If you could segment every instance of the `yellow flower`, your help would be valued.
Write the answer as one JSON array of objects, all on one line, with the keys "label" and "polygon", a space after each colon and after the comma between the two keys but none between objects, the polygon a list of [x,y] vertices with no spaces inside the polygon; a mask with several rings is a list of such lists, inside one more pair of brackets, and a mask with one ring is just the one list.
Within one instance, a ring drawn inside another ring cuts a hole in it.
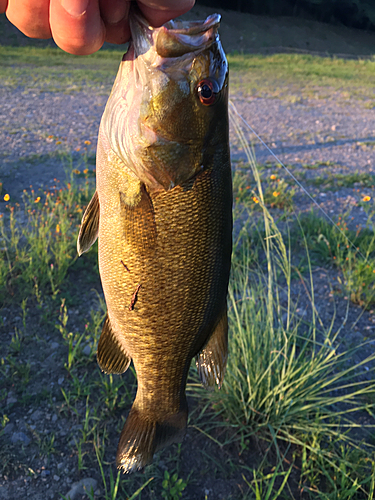
[{"label": "yellow flower", "polygon": [[89,145],[91,144],[91,141],[87,140],[86,141],[85,139],[84,144]]},{"label": "yellow flower", "polygon": [[270,177],[271,180],[276,180],[276,175],[274,174],[273,173]]},{"label": "yellow flower", "polygon": [[280,194],[280,192],[274,191],[273,194],[274,197],[278,197]]},{"label": "yellow flower", "polygon": [[254,202],[255,203],[259,203],[259,199],[258,198],[254,196],[252,199]]},{"label": "yellow flower", "polygon": [[365,195],[367,196],[364,196],[362,200],[363,202],[367,202],[371,200],[371,196]]},{"label": "yellow flower", "polygon": [[73,172],[74,174],[78,174],[77,175],[81,173],[80,170],[76,169],[74,169]]},{"label": "yellow flower", "polygon": [[87,174],[89,170],[87,168],[82,171],[84,172],[82,173]]},{"label": "yellow flower", "polygon": [[56,145],[58,145],[62,144],[62,142],[58,140],[57,142],[56,140]]},{"label": "yellow flower", "polygon": [[60,226],[58,223],[56,226],[56,233],[59,233],[60,231]]},{"label": "yellow flower", "polygon": [[36,203],[38,203],[39,202],[41,198],[39,196],[33,201]]},{"label": "yellow flower", "polygon": [[10,199],[10,195],[9,194],[5,194],[4,199],[4,201],[9,201]]}]

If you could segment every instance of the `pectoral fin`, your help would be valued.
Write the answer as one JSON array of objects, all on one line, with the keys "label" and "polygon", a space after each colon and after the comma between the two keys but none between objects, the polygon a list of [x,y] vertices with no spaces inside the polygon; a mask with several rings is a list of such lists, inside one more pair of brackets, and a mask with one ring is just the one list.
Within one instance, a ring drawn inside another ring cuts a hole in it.
[{"label": "pectoral fin", "polygon": [[208,342],[196,358],[196,363],[199,376],[203,385],[208,388],[213,388],[216,382],[219,388],[221,387],[224,377],[228,354],[228,329],[227,310],[225,308],[215,329],[208,341]]},{"label": "pectoral fin", "polygon": [[140,185],[139,192],[132,203],[129,203],[129,194],[120,191],[120,202],[124,217],[124,237],[127,242],[140,253],[145,253],[149,254],[155,249],[156,241],[156,227],[154,210],[152,201],[144,185]]},{"label": "pectoral fin", "polygon": [[99,224],[99,200],[97,190],[95,193],[88,206],[87,207],[82,219],[81,224],[80,230],[77,242],[77,249],[79,256],[88,251],[95,242],[98,236]]},{"label": "pectoral fin", "polygon": [[105,373],[109,374],[113,373],[118,374],[124,373],[127,369],[131,360],[130,356],[126,353],[123,347],[117,339],[113,331],[107,314],[103,327],[97,350],[97,358],[99,366]]}]

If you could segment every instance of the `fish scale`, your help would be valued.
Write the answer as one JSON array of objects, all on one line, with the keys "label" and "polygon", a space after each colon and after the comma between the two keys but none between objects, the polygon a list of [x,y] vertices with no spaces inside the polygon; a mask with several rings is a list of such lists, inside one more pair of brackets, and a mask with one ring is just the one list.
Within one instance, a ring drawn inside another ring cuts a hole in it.
[{"label": "fish scale", "polygon": [[[117,465],[127,472],[150,463],[155,452],[171,443],[180,441],[185,433],[187,420],[186,381],[192,359],[196,356],[199,375],[205,386],[222,385],[227,357],[227,330],[226,299],[230,268],[232,219],[232,196],[227,104],[227,65],[217,34],[219,16],[211,16],[201,23],[169,23],[163,28],[151,29],[138,13],[132,11],[130,18],[133,43],[123,60],[100,126],[97,156],[97,190],[84,215],[78,240],[78,253],[86,252],[98,236],[99,269],[107,306],[107,315],[98,347],[98,363],[106,373],[124,373],[132,359],[137,375],[137,394],[121,434],[117,455]],[[205,88],[204,98],[200,99],[200,88]],[[147,79],[152,78],[152,85],[147,88]]]}]

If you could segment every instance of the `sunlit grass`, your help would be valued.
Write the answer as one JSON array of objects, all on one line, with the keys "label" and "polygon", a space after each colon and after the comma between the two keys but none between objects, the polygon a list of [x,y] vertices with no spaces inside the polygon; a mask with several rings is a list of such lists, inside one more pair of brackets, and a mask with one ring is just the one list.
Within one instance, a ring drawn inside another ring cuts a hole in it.
[{"label": "sunlit grass", "polygon": [[[227,54],[231,72],[231,86],[246,92],[284,96],[291,98],[293,88],[306,95],[313,89],[335,89],[339,92],[345,84],[345,92],[354,93],[362,92],[362,96],[373,97],[372,91],[375,74],[375,60],[347,60],[336,58],[325,58],[307,55],[285,54],[264,55],[254,54]],[[11,87],[22,86],[26,89],[69,92],[81,90],[86,87],[104,89],[109,91],[123,54],[126,50],[126,46],[121,46],[116,50],[101,50],[90,56],[75,56],[68,54],[57,48],[22,47],[0,46],[0,77],[2,84]],[[37,65],[38,71],[34,71]]]}]

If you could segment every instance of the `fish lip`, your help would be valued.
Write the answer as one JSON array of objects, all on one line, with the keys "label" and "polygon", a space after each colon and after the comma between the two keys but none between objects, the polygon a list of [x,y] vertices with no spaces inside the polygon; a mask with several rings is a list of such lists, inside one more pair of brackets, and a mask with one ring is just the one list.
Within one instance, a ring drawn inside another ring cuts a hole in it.
[{"label": "fish lip", "polygon": [[145,29],[149,30],[151,33],[160,30],[166,30],[175,34],[188,35],[197,35],[205,32],[219,24],[221,20],[221,15],[216,13],[209,16],[203,21],[189,21],[171,20],[160,27],[156,28],[150,25],[141,12],[138,6],[134,5],[131,12],[130,16]]},{"label": "fish lip", "polygon": [[144,54],[153,48],[158,55],[163,58],[171,58],[180,57],[189,53],[199,52],[207,48],[215,42],[218,38],[218,30],[221,18],[220,14],[213,14],[209,16],[203,21],[180,21],[172,20],[157,28],[150,26],[148,22],[143,16],[140,10],[136,5],[131,8],[129,19],[133,42],[136,54],[140,55]]}]

